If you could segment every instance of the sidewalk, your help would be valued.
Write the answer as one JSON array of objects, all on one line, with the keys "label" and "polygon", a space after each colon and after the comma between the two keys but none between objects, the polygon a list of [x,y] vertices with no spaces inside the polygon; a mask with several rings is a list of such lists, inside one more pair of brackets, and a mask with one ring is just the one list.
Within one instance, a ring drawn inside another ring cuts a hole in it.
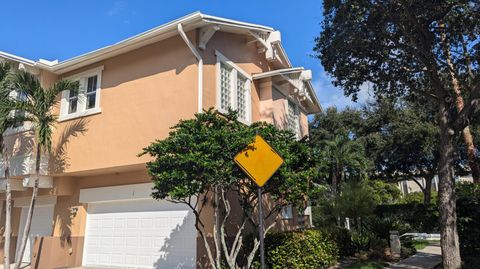
[{"label": "sidewalk", "polygon": [[435,244],[431,244],[423,249],[418,251],[415,255],[401,261],[386,268],[393,269],[430,269],[441,263],[441,249],[438,243],[433,243]]}]

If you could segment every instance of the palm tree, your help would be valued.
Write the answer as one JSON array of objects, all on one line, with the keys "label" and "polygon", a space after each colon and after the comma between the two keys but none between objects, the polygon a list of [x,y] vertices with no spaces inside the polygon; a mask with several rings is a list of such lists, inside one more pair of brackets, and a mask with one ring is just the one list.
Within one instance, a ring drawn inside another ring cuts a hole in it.
[{"label": "palm tree", "polygon": [[353,175],[353,174],[362,176],[365,172],[368,165],[368,161],[364,153],[363,147],[359,141],[353,140],[346,135],[336,135],[330,139],[326,139],[320,143],[322,145],[323,149],[321,153],[324,164],[329,171],[331,182],[333,196],[336,196],[338,192],[338,187],[340,183],[345,182],[346,175]]},{"label": "palm tree", "polygon": [[4,173],[6,184],[6,215],[5,226],[4,259],[4,268],[10,268],[10,252],[11,230],[11,207],[12,203],[10,183],[9,176],[9,163],[8,158],[7,151],[4,144],[4,137],[3,135],[10,126],[12,121],[10,119],[10,113],[12,109],[7,106],[4,102],[9,97],[10,91],[8,84],[7,78],[9,74],[10,70],[10,65],[7,63],[0,63],[0,154],[3,155],[4,167]]},{"label": "palm tree", "polygon": [[27,121],[32,123],[35,134],[36,149],[35,170],[35,178],[32,196],[20,246],[15,265],[16,269],[20,267],[23,257],[31,226],[32,218],[39,187],[39,179],[41,159],[42,153],[51,152],[53,127],[57,122],[57,116],[52,113],[52,109],[58,104],[59,100],[57,97],[64,91],[78,91],[78,83],[64,80],[59,81],[49,88],[43,88],[37,78],[33,75],[25,71],[21,71],[13,76],[12,82],[13,86],[23,98],[9,99],[10,102],[15,109],[24,112],[22,121]]}]

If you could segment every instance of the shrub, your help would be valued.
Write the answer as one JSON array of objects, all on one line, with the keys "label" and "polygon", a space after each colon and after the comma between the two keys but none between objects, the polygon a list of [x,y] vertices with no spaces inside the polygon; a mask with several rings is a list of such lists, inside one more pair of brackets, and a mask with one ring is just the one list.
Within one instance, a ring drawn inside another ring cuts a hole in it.
[{"label": "shrub", "polygon": [[349,230],[348,229],[336,226],[332,226],[323,230],[328,234],[330,234],[334,241],[335,241],[338,248],[340,257],[342,257],[351,256],[355,254],[355,249],[356,251],[355,245],[354,245],[352,240],[352,236]]},{"label": "shrub", "polygon": [[408,204],[380,205],[375,208],[375,215],[381,218],[389,218],[395,220],[401,220],[401,222],[410,224],[409,231],[412,232],[418,232],[435,233],[439,231],[439,218],[438,209],[436,205],[432,204],[426,206],[420,203],[412,203]]},{"label": "shrub", "polygon": [[317,203],[317,205],[313,206],[312,207],[312,222],[314,226],[320,228],[334,226],[336,225],[337,219],[334,212],[333,211],[333,206],[331,202],[327,201],[322,201]]},{"label": "shrub", "polygon": [[461,251],[462,257],[477,256],[480,251],[480,184],[465,183],[457,185],[457,205],[458,227]]},{"label": "shrub", "polygon": [[369,251],[370,249],[371,244],[372,240],[376,239],[375,235],[367,231],[365,231],[361,233],[359,232],[353,232],[352,235],[352,242],[356,249],[356,252]]},{"label": "shrub", "polygon": [[413,236],[405,236],[400,238],[401,244],[401,257],[404,258],[408,257],[416,253],[416,250],[415,245],[413,240]]},{"label": "shrub", "polygon": [[324,232],[319,230],[305,230],[307,231],[289,232],[271,233],[267,235],[265,240],[266,248],[266,259],[267,267],[271,269],[281,269],[285,268],[296,269],[317,269],[328,268],[337,262],[338,258],[338,249],[336,244],[331,236]]},{"label": "shrub", "polygon": [[[423,192],[414,192],[406,194],[405,194],[399,202],[401,204],[409,204],[416,203],[420,204],[424,202],[424,196]],[[431,195],[430,202],[431,204],[435,204],[437,200],[438,195],[437,192],[432,190]]]},{"label": "shrub", "polygon": [[409,223],[407,223],[401,219],[388,216],[384,217],[375,216],[371,216],[366,218],[364,222],[364,228],[371,233],[375,235],[380,239],[388,240],[390,235],[390,231],[397,231],[401,234],[412,230],[412,229]]}]

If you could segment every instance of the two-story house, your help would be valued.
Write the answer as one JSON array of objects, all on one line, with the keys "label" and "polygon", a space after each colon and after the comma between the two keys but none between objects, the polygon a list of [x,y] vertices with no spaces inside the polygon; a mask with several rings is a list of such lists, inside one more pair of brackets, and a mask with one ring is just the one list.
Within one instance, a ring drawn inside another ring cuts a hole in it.
[{"label": "two-story house", "polygon": [[[155,201],[150,196],[152,184],[145,167],[148,157],[137,157],[143,148],[155,140],[165,138],[170,128],[180,120],[190,118],[196,113],[214,106],[220,112],[230,107],[239,111],[240,119],[247,124],[256,121],[265,121],[283,128],[290,128],[301,137],[308,135],[308,115],[319,112],[321,108],[311,84],[311,71],[293,67],[282,45],[280,32],[269,27],[211,16],[196,12],[117,43],[64,61],[31,60],[0,52],[0,60],[12,62],[14,69],[23,69],[36,75],[46,88],[62,78],[80,81],[80,90],[77,94],[66,92],[62,94],[59,107],[55,110],[60,121],[55,130],[52,154],[43,157],[39,197],[35,208],[29,242],[23,261],[30,262],[38,268],[58,268],[86,266],[141,268],[194,268],[204,254],[194,226],[194,218],[188,208],[165,201]],[[27,123],[4,134],[10,159],[13,191],[12,241],[11,256],[15,258],[19,237],[24,228],[33,182],[34,151],[31,126]],[[3,178],[0,188],[6,186]],[[2,209],[2,227],[5,214]],[[5,174],[0,166],[0,176]]]}]

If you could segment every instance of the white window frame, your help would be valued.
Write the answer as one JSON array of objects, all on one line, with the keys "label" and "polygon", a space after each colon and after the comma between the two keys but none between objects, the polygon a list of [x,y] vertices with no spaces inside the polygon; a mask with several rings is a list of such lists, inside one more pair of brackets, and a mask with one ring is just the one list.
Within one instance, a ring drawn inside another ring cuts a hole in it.
[{"label": "white window frame", "polygon": [[251,91],[252,79],[251,75],[242,69],[226,57],[223,54],[216,50],[215,53],[217,58],[216,67],[216,86],[217,92],[216,101],[217,105],[216,106],[217,110],[221,113],[225,113],[229,112],[221,107],[221,65],[222,63],[232,69],[230,81],[230,86],[232,90],[230,98],[230,104],[232,104],[232,109],[237,110],[237,79],[239,75],[246,79],[245,85],[246,87],[246,112],[245,119],[237,119],[241,122],[248,125],[252,123],[252,96]]},{"label": "white window frame", "polygon": [[289,220],[293,219],[293,207],[290,203],[290,205],[283,206],[281,209],[281,218],[285,220]]},{"label": "white window frame", "polygon": [[[80,73],[78,73],[63,79],[74,81],[80,81],[81,83],[77,99],[77,111],[73,113],[68,114],[69,108],[69,91],[62,92],[59,121],[64,121],[87,116],[101,113],[100,100],[101,94],[102,74],[104,67],[103,65]],[[88,109],[86,108],[87,104],[87,88],[88,78],[93,76],[97,76],[97,82],[95,106],[94,108]],[[83,79],[83,83],[81,82]]]},{"label": "white window frame", "polygon": [[[286,110],[287,122],[287,129],[288,129],[295,133],[296,137],[296,139],[300,139],[301,137],[301,107],[295,102],[289,98],[286,98],[286,103],[285,101],[286,106]],[[289,124],[290,117],[289,112],[290,112],[289,108],[289,104],[292,103],[294,107],[294,109],[296,113],[297,121],[295,122],[296,126],[295,125],[296,130],[291,130],[290,127],[290,122]]]}]

